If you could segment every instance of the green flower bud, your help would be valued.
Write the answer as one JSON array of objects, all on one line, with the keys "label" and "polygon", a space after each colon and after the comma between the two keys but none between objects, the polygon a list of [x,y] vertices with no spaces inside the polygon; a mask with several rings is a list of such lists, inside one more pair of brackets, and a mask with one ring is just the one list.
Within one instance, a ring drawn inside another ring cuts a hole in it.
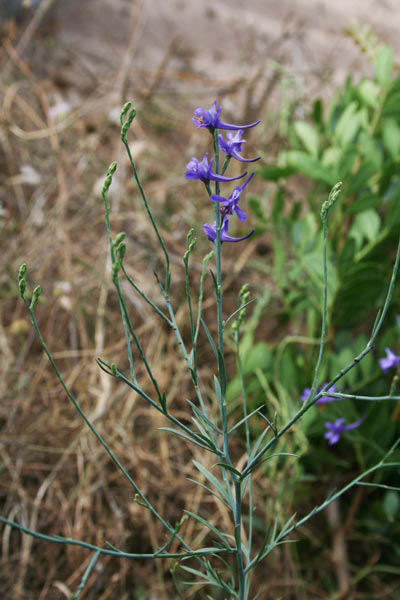
[{"label": "green flower bud", "polygon": [[117,234],[113,243],[113,247],[117,247],[125,238],[126,235],[125,232],[121,232]]},{"label": "green flower bud", "polygon": [[117,168],[117,162],[115,161],[113,161],[109,167],[107,174],[112,176],[115,172]]},{"label": "green flower bud", "polygon": [[37,286],[36,286],[33,292],[32,301],[31,299],[30,309],[33,310],[35,306],[37,301],[41,294],[41,286],[39,285]]},{"label": "green flower bud", "polygon": [[124,243],[120,243],[116,249],[116,253],[118,258],[120,262],[121,263],[125,255],[126,250],[126,246]]},{"label": "green flower bud", "polygon": [[125,103],[121,112],[120,116],[121,126],[127,113],[130,109],[132,105],[132,103],[133,102],[129,101]]}]

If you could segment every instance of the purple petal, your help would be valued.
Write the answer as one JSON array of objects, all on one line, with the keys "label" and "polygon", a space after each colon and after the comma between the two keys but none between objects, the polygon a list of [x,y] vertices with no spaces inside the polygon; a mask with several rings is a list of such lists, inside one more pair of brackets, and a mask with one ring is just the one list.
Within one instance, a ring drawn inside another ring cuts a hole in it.
[{"label": "purple petal", "polygon": [[241,222],[245,221],[247,218],[247,216],[245,212],[241,210],[238,206],[236,206],[235,211],[236,214]]},{"label": "purple petal", "polygon": [[204,232],[209,240],[212,242],[215,242],[216,240],[216,231],[213,227],[208,224],[204,224],[203,227]]},{"label": "purple petal", "polygon": [[259,124],[261,121],[259,120],[251,124],[247,125],[236,125],[223,122],[218,118],[216,124],[216,128],[226,130],[231,130],[248,129],[253,127]]},{"label": "purple petal", "polygon": [[247,176],[247,172],[246,172],[239,176],[233,177],[227,177],[220,175],[217,174],[212,171],[210,171],[209,178],[209,180],[221,182],[227,182],[237,180],[243,178],[246,174]]},{"label": "purple petal", "polygon": [[348,431],[356,428],[360,426],[363,421],[365,420],[366,416],[367,415],[363,415],[360,419],[353,423],[343,427],[343,431]]},{"label": "purple petal", "polygon": [[237,160],[241,162],[255,162],[261,159],[261,156],[256,157],[256,158],[249,159],[243,158],[240,154],[239,155],[235,149],[232,149],[230,153],[231,156]]},{"label": "purple petal", "polygon": [[210,200],[214,202],[227,202],[227,198],[220,196],[212,194],[210,197]]}]

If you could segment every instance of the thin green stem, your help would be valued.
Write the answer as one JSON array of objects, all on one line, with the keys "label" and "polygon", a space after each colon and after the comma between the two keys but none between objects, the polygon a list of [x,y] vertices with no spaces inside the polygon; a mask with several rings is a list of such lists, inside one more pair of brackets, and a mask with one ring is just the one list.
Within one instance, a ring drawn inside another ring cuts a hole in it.
[{"label": "thin green stem", "polygon": [[337,492],[328,497],[322,504],[316,507],[309,513],[291,527],[285,531],[283,535],[278,535],[277,540],[278,542],[285,538],[292,532],[306,522],[313,516],[317,514],[326,508],[330,504],[341,496],[355,485],[359,484],[363,478],[380,469],[386,467],[398,467],[400,463],[387,463],[385,461],[394,451],[400,443],[400,438],[399,438],[381,460],[376,464],[363,472],[342,488]]},{"label": "thin green stem", "polygon": [[112,556],[121,558],[142,559],[153,559],[157,558],[166,559],[195,557],[199,558],[216,554],[233,554],[235,549],[223,548],[206,548],[202,550],[188,550],[188,552],[176,553],[159,553],[159,552],[139,554],[135,553],[129,553],[117,550],[110,550],[93,545],[80,540],[58,536],[51,536],[40,533],[25,527],[15,522],[0,516],[0,522],[1,522],[37,539],[53,543],[74,546],[78,546],[95,551],[102,555]]},{"label": "thin green stem", "polygon": [[306,403],[307,404],[308,400],[314,398],[318,383],[318,379],[322,361],[325,346],[326,334],[327,312],[328,285],[327,264],[327,240],[328,218],[328,210],[323,219],[323,303],[322,316],[321,337],[318,357],[310,393]]},{"label": "thin green stem", "polygon": [[234,481],[235,495],[235,512],[234,516],[236,549],[236,559],[238,572],[239,588],[238,600],[245,600],[246,579],[243,561],[243,557],[241,541],[242,502],[241,487],[241,483],[236,477]]},{"label": "thin green stem", "polygon": [[122,140],[125,146],[133,172],[134,176],[140,192],[145,208],[154,230],[163,252],[165,259],[165,281],[164,286],[165,290],[169,291],[170,279],[170,261],[168,253],[165,244],[161,235],[159,231],[148,202],[142,185],[139,177],[137,171],[130,149],[128,141],[126,136],[122,136]]},{"label": "thin green stem", "polygon": [[139,294],[153,309],[161,318],[171,326],[173,325],[168,318],[151,300],[135,283],[131,277],[127,273],[124,265],[121,261],[121,268],[127,280],[130,284]]},{"label": "thin green stem", "polygon": [[88,566],[83,576],[79,586],[77,590],[73,596],[72,596],[71,600],[78,600],[86,584],[90,574],[100,556],[100,552],[98,549],[94,554],[90,561]]},{"label": "thin green stem", "polygon": [[[249,461],[251,449],[250,432],[249,422],[247,418],[248,414],[247,405],[246,391],[244,379],[243,368],[240,352],[240,326],[238,321],[238,326],[234,333],[234,342],[235,342],[238,370],[241,388],[241,394],[245,429],[246,449],[248,458]],[[251,553],[253,530],[253,499],[252,480],[252,476],[250,472],[248,482],[249,506],[248,542],[247,546],[249,557]]]},{"label": "thin green stem", "polygon": [[[106,442],[92,424],[65,383],[43,338],[34,315],[24,296],[23,300],[30,314],[32,324],[41,344],[43,349],[46,354],[55,373],[66,394],[83,420],[93,434],[104,448],[111,459],[133,488],[147,508],[162,524],[166,529],[172,533],[174,529],[157,511],[152,505],[117,458]],[[188,549],[191,550],[183,539],[179,537],[179,541]],[[91,549],[98,550],[97,546]],[[131,386],[135,384],[129,383]]]},{"label": "thin green stem", "polygon": [[[108,190],[112,179],[112,167],[110,167],[107,178],[111,179],[109,185],[104,185],[102,192],[103,202],[104,200],[106,230],[108,235],[110,249],[111,265],[113,270],[115,262],[115,255],[110,222],[109,211],[109,207],[107,197]],[[121,293],[118,294],[119,299],[119,303],[122,320],[128,355],[130,369],[130,373],[132,381],[136,382],[136,380],[133,357],[126,312],[123,308],[120,299]],[[119,282],[115,283],[118,292]]]}]

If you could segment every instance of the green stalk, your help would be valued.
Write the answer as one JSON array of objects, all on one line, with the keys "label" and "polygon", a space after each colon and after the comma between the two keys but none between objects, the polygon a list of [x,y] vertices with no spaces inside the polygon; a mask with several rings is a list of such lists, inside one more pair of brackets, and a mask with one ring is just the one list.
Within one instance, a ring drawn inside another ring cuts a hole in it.
[{"label": "green stalk", "polygon": [[126,134],[122,136],[122,140],[125,146],[135,179],[138,187],[147,213],[157,237],[163,252],[165,259],[165,280],[164,287],[167,292],[169,290],[170,280],[170,262],[168,253],[165,244],[156,224],[150,207],[145,194],[144,189],[139,178],[135,164],[132,156]]}]

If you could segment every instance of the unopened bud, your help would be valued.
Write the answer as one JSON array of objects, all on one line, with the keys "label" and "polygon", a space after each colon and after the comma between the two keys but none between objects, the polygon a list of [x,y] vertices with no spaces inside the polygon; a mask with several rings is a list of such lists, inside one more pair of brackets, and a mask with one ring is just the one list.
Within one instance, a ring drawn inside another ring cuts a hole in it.
[{"label": "unopened bud", "polygon": [[115,172],[117,168],[117,162],[115,161],[113,161],[109,167],[107,174],[112,176]]},{"label": "unopened bud", "polygon": [[120,243],[116,249],[116,253],[118,258],[121,263],[125,255],[126,250],[126,246],[125,243]]},{"label": "unopened bud", "polygon": [[30,309],[33,310],[35,306],[37,301],[41,294],[41,286],[39,285],[37,286],[36,286],[33,292],[32,298],[30,306]]},{"label": "unopened bud", "polygon": [[121,125],[124,119],[124,118],[131,107],[133,102],[129,101],[124,105],[120,115]]},{"label": "unopened bud", "polygon": [[116,247],[125,239],[125,232],[121,232],[117,234],[113,243],[113,246]]}]

